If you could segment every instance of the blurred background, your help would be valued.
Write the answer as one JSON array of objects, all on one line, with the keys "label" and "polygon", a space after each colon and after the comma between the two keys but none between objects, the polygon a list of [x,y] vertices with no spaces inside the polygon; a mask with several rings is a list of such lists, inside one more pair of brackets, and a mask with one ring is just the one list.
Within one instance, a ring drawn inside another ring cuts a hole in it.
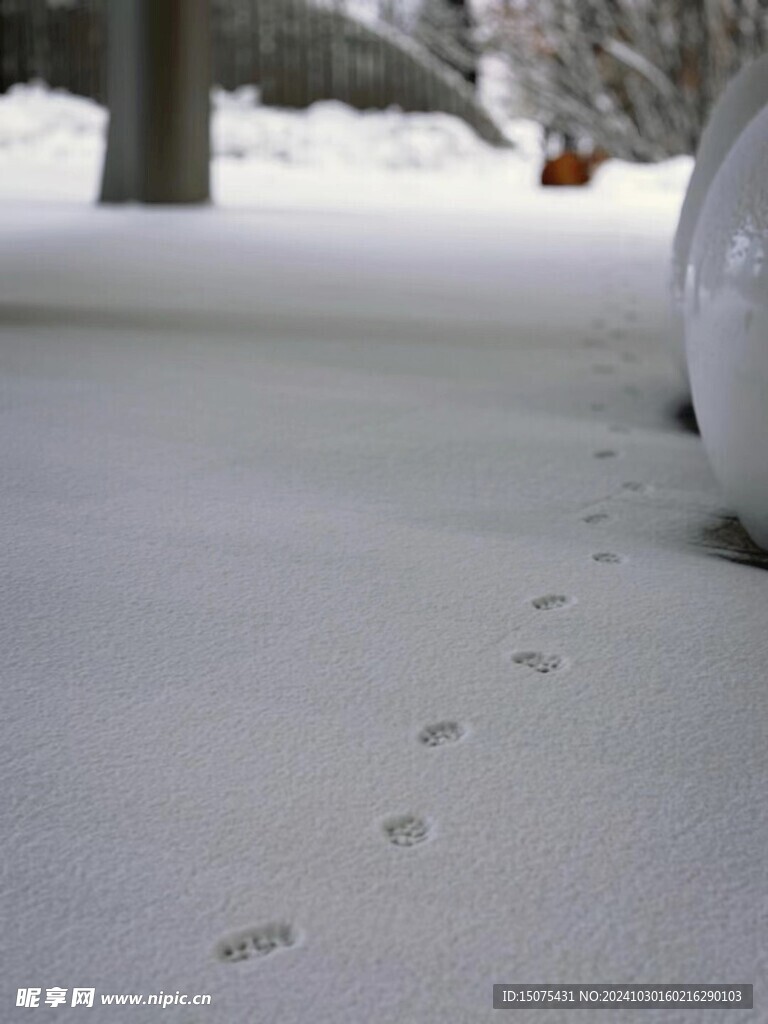
[{"label": "blurred background", "polygon": [[[180,16],[208,22],[209,53],[196,62],[212,86],[213,197],[222,202],[265,198],[264,173],[294,170],[306,189],[309,171],[332,192],[334,178],[346,196],[351,170],[371,174],[391,170],[431,172],[464,171],[466,192],[479,177],[498,203],[509,189],[525,184],[585,186],[609,160],[645,166],[693,154],[712,103],[735,70],[765,49],[768,7],[764,0],[212,0],[180,7]],[[109,53],[123,50],[121,40],[131,33],[125,14],[132,5],[98,0],[0,0],[0,197],[94,199],[98,193],[110,100]],[[688,174],[688,163],[658,178],[647,173],[636,182],[664,187]],[[392,178],[376,180],[373,190],[381,198]]]}]

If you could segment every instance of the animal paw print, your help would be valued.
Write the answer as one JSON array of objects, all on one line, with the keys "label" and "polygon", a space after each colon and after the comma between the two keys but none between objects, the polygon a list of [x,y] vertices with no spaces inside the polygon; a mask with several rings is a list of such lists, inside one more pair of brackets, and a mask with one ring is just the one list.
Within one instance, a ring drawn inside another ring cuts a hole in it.
[{"label": "animal paw print", "polygon": [[541,674],[547,674],[562,669],[565,665],[565,660],[559,655],[545,654],[541,652],[527,651],[513,654],[512,659],[513,663],[519,665],[529,668]]},{"label": "animal paw print", "polygon": [[590,525],[594,525],[609,519],[608,513],[593,513],[588,515],[583,518],[583,522]]},{"label": "animal paw print", "polygon": [[411,815],[406,815],[388,820],[384,824],[384,832],[386,837],[391,844],[401,847],[412,847],[420,844],[428,840],[431,830],[429,823],[425,819]]},{"label": "animal paw print", "polygon": [[458,742],[464,735],[464,730],[460,724],[454,721],[446,721],[425,727],[419,734],[419,740],[424,746],[433,747]]},{"label": "animal paw print", "polygon": [[592,555],[593,560],[599,563],[610,564],[617,564],[622,562],[623,560],[622,556],[611,552],[600,552]]},{"label": "animal paw print", "polygon": [[296,944],[298,938],[292,927],[286,924],[269,924],[263,926],[242,931],[222,940],[217,947],[217,958],[224,962],[237,962],[256,957],[264,957],[280,949],[290,948]]},{"label": "animal paw print", "polygon": [[645,495],[653,493],[654,489],[653,485],[646,484],[636,481],[627,481],[621,484],[621,490],[632,493],[645,494]]},{"label": "animal paw print", "polygon": [[593,457],[597,459],[604,459],[617,457],[618,453],[612,449],[604,449],[593,452]]},{"label": "animal paw print", "polygon": [[571,599],[564,595],[556,594],[550,594],[534,599],[531,603],[536,610],[550,611],[564,607],[572,603]]}]

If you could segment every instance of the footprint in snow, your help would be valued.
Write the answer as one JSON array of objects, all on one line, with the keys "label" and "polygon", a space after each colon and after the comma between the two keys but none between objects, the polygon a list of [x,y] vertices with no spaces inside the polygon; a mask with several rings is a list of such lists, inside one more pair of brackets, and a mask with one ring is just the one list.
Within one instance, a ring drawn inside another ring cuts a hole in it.
[{"label": "footprint in snow", "polygon": [[573,603],[573,599],[561,594],[550,594],[533,599],[531,603],[534,609],[542,611],[549,611],[565,607]]},{"label": "footprint in snow", "polygon": [[548,654],[537,651],[523,651],[512,654],[512,661],[513,663],[530,669],[540,674],[547,674],[564,669],[566,662],[562,656],[555,654]]},{"label": "footprint in snow", "polygon": [[287,949],[297,944],[298,937],[291,925],[283,923],[272,923],[244,930],[233,934],[220,941],[216,948],[216,958],[223,962],[232,963],[254,958],[262,958],[282,949]]},{"label": "footprint in snow", "polygon": [[384,821],[383,828],[385,836],[390,843],[395,846],[409,848],[425,842],[429,839],[432,830],[430,824],[426,819],[413,815],[404,815]]},{"label": "footprint in snow", "polygon": [[425,727],[419,734],[419,743],[429,747],[435,747],[453,743],[460,741],[465,736],[465,729],[456,721],[444,721]]}]

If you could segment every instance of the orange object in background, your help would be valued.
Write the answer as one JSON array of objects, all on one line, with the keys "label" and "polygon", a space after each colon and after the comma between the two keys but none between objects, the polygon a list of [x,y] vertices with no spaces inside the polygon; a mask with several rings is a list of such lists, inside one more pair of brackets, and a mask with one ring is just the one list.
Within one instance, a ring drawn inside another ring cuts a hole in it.
[{"label": "orange object in background", "polygon": [[588,155],[582,155],[572,151],[566,151],[560,155],[546,161],[542,171],[541,182],[542,186],[582,186],[588,184],[596,168],[608,159],[609,155],[603,150],[599,149]]}]

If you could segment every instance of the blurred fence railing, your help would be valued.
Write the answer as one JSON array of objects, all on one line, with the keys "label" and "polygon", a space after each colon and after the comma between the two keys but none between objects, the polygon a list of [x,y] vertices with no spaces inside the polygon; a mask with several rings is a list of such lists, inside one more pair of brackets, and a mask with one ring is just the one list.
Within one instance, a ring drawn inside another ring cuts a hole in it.
[{"label": "blurred fence railing", "polygon": [[65,88],[74,93],[104,101],[106,31],[102,4],[96,0],[73,3],[50,4],[45,0],[0,0],[0,90],[5,92],[13,83],[39,78],[56,87]]},{"label": "blurred fence railing", "polygon": [[[498,127],[477,101],[473,90],[460,75],[406,36],[383,25],[369,25],[355,19],[323,0],[212,0],[214,82],[230,90],[244,84],[257,84],[265,105],[301,108],[321,99],[337,99],[359,109],[385,108],[394,104],[407,111],[441,111],[463,118],[485,139],[501,146],[507,141]],[[38,78],[51,85],[104,102],[106,77],[106,4],[110,0],[0,0],[0,92],[16,83]]]}]

